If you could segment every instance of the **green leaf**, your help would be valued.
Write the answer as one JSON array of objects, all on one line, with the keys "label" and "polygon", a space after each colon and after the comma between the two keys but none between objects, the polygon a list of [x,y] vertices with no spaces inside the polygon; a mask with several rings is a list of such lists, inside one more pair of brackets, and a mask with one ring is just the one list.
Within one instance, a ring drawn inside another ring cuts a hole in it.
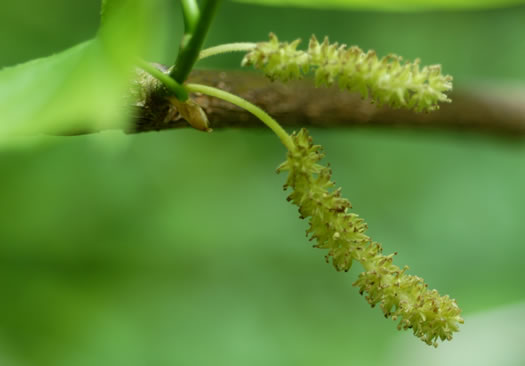
[{"label": "green leaf", "polygon": [[121,76],[116,67],[112,67],[105,56],[99,40],[95,39],[78,45],[59,54],[5,69],[0,72],[0,114],[2,118],[0,125],[0,138],[5,136],[46,132],[50,133],[75,132],[80,126],[96,128],[100,124],[112,121],[117,125],[123,122],[119,108],[114,99],[122,89]]},{"label": "green leaf", "polygon": [[503,7],[515,4],[522,4],[524,0],[399,0],[395,1],[391,0],[326,0],[322,1],[314,0],[234,0],[240,2],[276,6],[290,6],[320,8],[341,8],[364,9],[371,9],[397,11],[406,11],[440,9],[470,9],[496,7]]},{"label": "green leaf", "polygon": [[147,41],[153,32],[153,13],[156,1],[130,0],[118,0],[119,4],[106,15],[103,26],[94,39],[85,42],[55,55],[0,70],[0,143],[15,135],[32,135],[40,133],[56,133],[60,134],[79,133],[110,127],[121,128],[127,121],[125,110],[125,99],[132,69],[137,56],[147,49]]}]

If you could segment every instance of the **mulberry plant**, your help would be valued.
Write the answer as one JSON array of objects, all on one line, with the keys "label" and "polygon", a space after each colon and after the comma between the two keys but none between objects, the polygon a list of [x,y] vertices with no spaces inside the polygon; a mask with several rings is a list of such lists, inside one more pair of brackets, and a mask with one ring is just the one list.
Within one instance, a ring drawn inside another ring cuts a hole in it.
[{"label": "mulberry plant", "polygon": [[454,300],[428,288],[422,278],[407,273],[408,267],[401,268],[393,263],[394,254],[384,255],[382,246],[367,236],[367,223],[351,210],[351,205],[331,179],[331,168],[319,164],[324,156],[321,146],[315,145],[305,128],[290,135],[270,116],[260,108],[237,96],[215,87],[185,82],[193,66],[200,59],[228,52],[244,52],[243,66],[252,66],[262,71],[269,79],[284,82],[305,77],[310,73],[314,73],[314,81],[317,86],[338,85],[341,89],[360,93],[363,98],[368,98],[380,105],[409,109],[415,112],[430,112],[439,108],[439,103],[450,103],[447,93],[452,89],[452,77],[443,75],[439,65],[420,67],[420,61],[404,62],[401,57],[391,54],[380,59],[373,50],[366,52],[355,46],[349,47],[335,43],[331,44],[327,37],[321,43],[313,35],[306,50],[299,50],[299,39],[290,43],[282,42],[272,33],[268,42],[227,44],[201,50],[202,44],[217,4],[216,0],[205,0],[200,8],[195,0],[182,0],[185,29],[185,34],[175,66],[165,70],[144,61],[138,62],[140,76],[135,84],[135,103],[146,104],[152,97],[164,99],[193,126],[202,130],[211,130],[206,115],[198,104],[190,98],[192,93],[201,93],[230,102],[252,113],[273,130],[287,149],[287,158],[276,171],[289,173],[284,187],[291,190],[288,200],[297,206],[301,218],[309,220],[308,236],[315,242],[314,247],[324,250],[327,259],[337,271],[348,272],[355,261],[365,269],[353,284],[372,306],[379,305],[385,317],[399,320],[398,329],[409,329],[426,344],[437,346],[439,340],[450,340],[463,320],[460,315],[461,311]]}]

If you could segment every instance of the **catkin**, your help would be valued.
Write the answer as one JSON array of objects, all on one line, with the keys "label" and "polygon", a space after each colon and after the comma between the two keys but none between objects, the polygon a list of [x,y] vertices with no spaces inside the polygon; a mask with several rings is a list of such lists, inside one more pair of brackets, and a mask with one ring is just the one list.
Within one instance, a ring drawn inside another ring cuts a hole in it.
[{"label": "catkin", "polygon": [[460,315],[461,311],[454,300],[446,296],[440,296],[437,291],[428,289],[422,278],[406,274],[408,267],[402,269],[392,263],[394,254],[383,256],[381,244],[372,241],[366,234],[367,224],[356,214],[348,211],[351,207],[350,202],[341,196],[341,189],[334,189],[334,183],[331,179],[331,169],[318,163],[323,157],[320,145],[314,145],[306,130],[302,129],[299,133],[293,133],[294,148],[288,152],[287,160],[278,167],[278,172],[288,171],[285,189],[292,188],[292,192],[287,199],[299,207],[299,212],[302,218],[309,218],[310,226],[306,233],[316,241],[315,247],[326,250],[326,259],[339,271],[349,271],[353,261],[358,261],[365,269],[354,283],[372,307],[379,305],[385,316],[399,321],[398,329],[412,329],[413,333],[427,344],[437,346],[437,340],[450,340],[463,320]]},{"label": "catkin", "polygon": [[314,72],[316,86],[324,85],[329,86],[337,83],[341,89],[360,93],[363,98],[370,98],[379,105],[388,105],[394,108],[403,108],[427,112],[439,109],[439,102],[451,102],[445,93],[452,91],[452,77],[441,73],[440,65],[427,66],[420,68],[420,61],[408,62],[403,62],[401,57],[392,54],[379,59],[374,50],[366,52],[355,46],[347,48],[346,45],[330,44],[327,37],[321,44],[313,35],[306,51],[297,50],[300,40],[289,43],[285,42],[280,42],[275,34],[270,34],[270,41],[258,43],[256,48],[246,54],[242,62],[243,66],[252,65],[256,68],[262,70],[270,79],[284,81],[299,79],[309,72]]}]

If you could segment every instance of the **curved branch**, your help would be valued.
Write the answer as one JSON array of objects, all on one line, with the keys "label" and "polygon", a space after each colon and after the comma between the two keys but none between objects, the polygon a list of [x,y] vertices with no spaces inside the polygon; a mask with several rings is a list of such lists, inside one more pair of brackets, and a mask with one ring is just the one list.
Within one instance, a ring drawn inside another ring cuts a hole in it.
[{"label": "curved branch", "polygon": [[[450,95],[453,103],[441,105],[440,111],[428,113],[418,113],[402,110],[394,110],[387,107],[378,108],[368,100],[362,100],[359,95],[334,88],[315,88],[312,81],[304,80],[286,83],[270,82],[262,75],[250,72],[230,71],[194,71],[189,78],[189,82],[204,84],[219,88],[239,96],[260,107],[285,126],[340,127],[361,127],[384,126],[418,128],[435,128],[489,132],[503,134],[521,136],[525,135],[525,87],[514,87],[490,84],[479,87],[467,87],[459,88]],[[194,95],[194,99],[203,107],[207,114],[212,128],[245,127],[262,127],[260,121],[249,113],[225,101],[204,95]],[[187,123],[162,100],[156,100],[154,105],[135,106],[135,118],[128,132],[132,133],[183,127],[188,127]],[[165,114],[152,116],[151,109],[166,110]]]}]

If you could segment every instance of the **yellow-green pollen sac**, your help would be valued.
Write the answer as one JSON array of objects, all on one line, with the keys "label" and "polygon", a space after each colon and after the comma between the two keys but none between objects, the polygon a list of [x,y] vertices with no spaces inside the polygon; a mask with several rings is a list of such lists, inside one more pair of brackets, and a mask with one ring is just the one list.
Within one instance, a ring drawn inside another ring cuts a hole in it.
[{"label": "yellow-green pollen sac", "polygon": [[262,70],[270,79],[284,81],[301,78],[310,71],[315,71],[315,82],[317,86],[324,85],[330,86],[336,83],[343,89],[358,92],[365,98],[369,97],[380,105],[388,105],[394,108],[405,108],[417,111],[430,111],[438,109],[438,102],[451,102],[446,93],[452,91],[452,77],[442,75],[440,65],[426,66],[420,69],[419,60],[403,63],[401,57],[392,54],[379,59],[374,51],[365,52],[358,47],[354,46],[347,48],[346,45],[330,44],[327,37],[321,44],[313,35],[306,51],[297,50],[300,40],[291,43],[280,42],[274,34],[270,34],[269,42],[258,43],[255,49],[246,54],[242,62],[243,66],[252,65],[256,68]]},{"label": "yellow-green pollen sac", "polygon": [[278,168],[278,172],[285,171],[289,172],[284,188],[292,187],[293,191],[287,199],[298,206],[301,218],[310,218],[310,226],[307,232],[311,240],[315,239],[317,243],[315,247],[327,250],[326,260],[331,260],[337,271],[348,271],[354,260],[360,262],[366,271],[361,273],[353,285],[359,287],[361,295],[366,293],[366,298],[372,307],[379,304],[385,316],[399,321],[398,329],[412,329],[413,333],[427,344],[437,346],[437,340],[450,340],[463,320],[460,315],[461,311],[454,300],[446,296],[440,296],[436,290],[429,290],[422,278],[406,274],[408,267],[400,268],[392,263],[394,254],[386,256],[382,254],[382,247],[365,234],[368,225],[357,215],[348,211],[351,207],[350,201],[341,197],[341,189],[334,189],[335,184],[331,179],[331,169],[317,163],[324,157],[320,145],[314,145],[306,130],[302,129],[299,133],[294,133],[292,137],[295,147],[288,152],[287,160]]}]

